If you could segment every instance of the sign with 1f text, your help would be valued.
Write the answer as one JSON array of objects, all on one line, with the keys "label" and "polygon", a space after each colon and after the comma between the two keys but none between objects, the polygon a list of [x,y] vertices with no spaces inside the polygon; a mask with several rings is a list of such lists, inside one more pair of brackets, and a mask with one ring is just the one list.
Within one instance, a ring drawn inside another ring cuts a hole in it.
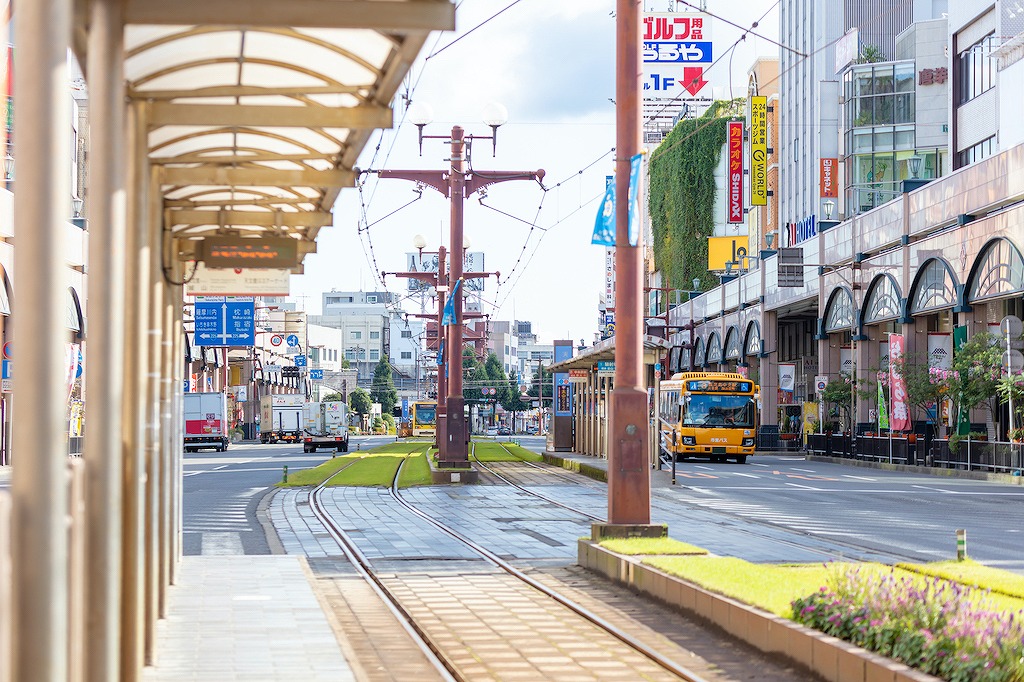
[{"label": "sign with 1f text", "polygon": [[195,346],[254,346],[255,338],[254,320],[255,306],[253,297],[196,297],[195,306]]}]

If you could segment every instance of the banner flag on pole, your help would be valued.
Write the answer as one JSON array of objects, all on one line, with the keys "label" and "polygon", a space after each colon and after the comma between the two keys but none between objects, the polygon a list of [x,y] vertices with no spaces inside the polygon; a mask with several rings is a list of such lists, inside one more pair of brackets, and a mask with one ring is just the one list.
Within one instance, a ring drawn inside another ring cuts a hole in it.
[{"label": "banner flag on pole", "polygon": [[444,340],[442,339],[439,344],[439,348],[437,356],[437,366],[442,366],[444,363]]},{"label": "banner flag on pole", "polygon": [[615,247],[615,183],[614,176],[610,176],[606,184],[606,190],[597,215],[591,244],[610,246]]},{"label": "banner flag on pole", "polygon": [[629,245],[634,247],[638,245],[639,231],[639,203],[638,199],[640,179],[642,164],[642,154],[636,154],[631,159],[630,178],[628,192],[629,209],[628,218],[628,237]]},{"label": "banner flag on pole", "polygon": [[878,422],[879,430],[885,429],[889,429],[889,419],[887,406],[884,394],[882,382],[878,380],[878,396]]},{"label": "banner flag on pole", "polygon": [[907,390],[905,380],[897,371],[901,364],[900,361],[904,354],[905,346],[905,340],[903,334],[889,334],[890,350],[890,362],[889,366],[890,376],[890,397],[892,416],[892,428],[897,431],[909,431],[911,427]]},{"label": "banner flag on pole", "polygon": [[446,302],[443,312],[442,321],[442,325],[445,326],[456,324],[455,315],[455,302],[461,280],[461,277],[455,284]]}]

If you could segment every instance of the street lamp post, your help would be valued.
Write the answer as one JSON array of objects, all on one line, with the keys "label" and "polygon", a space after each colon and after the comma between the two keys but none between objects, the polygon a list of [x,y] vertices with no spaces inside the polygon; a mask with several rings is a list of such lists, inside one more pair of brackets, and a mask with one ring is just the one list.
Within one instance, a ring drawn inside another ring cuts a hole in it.
[{"label": "street lamp post", "polygon": [[[464,202],[466,197],[495,183],[513,180],[533,179],[540,183],[545,175],[544,171],[467,171],[465,152],[474,139],[489,139],[496,142],[496,136],[466,136],[462,127],[453,125],[450,136],[423,136],[423,127],[430,122],[430,116],[421,112],[413,112],[412,122],[418,127],[421,153],[423,139],[441,139],[449,142],[451,151],[451,167],[445,170],[376,170],[380,178],[393,178],[409,180],[431,186],[451,200],[450,247],[452,251],[449,268],[450,281],[453,288],[463,279],[464,249]],[[446,401],[446,432],[444,440],[438,439],[439,454],[438,465],[443,468],[468,469],[468,433],[465,420],[461,360],[463,342],[462,325],[463,315],[462,308],[463,290],[454,294],[453,306],[454,318],[448,330],[448,381]],[[486,122],[495,131],[505,120],[490,116]]]}]

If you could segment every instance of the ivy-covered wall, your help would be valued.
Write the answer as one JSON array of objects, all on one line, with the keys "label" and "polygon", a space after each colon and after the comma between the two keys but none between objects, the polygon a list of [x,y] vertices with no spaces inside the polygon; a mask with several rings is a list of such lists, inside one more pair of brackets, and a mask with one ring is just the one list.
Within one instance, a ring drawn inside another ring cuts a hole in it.
[{"label": "ivy-covered wall", "polygon": [[681,120],[653,153],[649,165],[649,208],[652,225],[655,268],[663,273],[663,286],[689,290],[695,277],[700,279],[702,291],[716,285],[718,280],[707,272],[708,247],[707,237],[713,234],[715,197],[716,191],[714,173],[726,142],[728,119],[743,114],[745,99],[716,101],[701,118]]}]

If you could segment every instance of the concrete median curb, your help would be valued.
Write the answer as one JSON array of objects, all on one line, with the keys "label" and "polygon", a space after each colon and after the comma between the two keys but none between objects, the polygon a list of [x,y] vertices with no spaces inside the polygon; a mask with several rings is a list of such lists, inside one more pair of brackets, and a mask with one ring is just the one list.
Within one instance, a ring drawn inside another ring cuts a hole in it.
[{"label": "concrete median curb", "polygon": [[616,554],[587,539],[579,539],[578,544],[578,564],[645,595],[704,619],[761,651],[786,657],[806,667],[830,682],[942,682],[937,678],[917,671],[905,665],[880,656],[841,640],[802,626],[791,621],[704,589],[700,586],[641,563],[640,558]]}]

